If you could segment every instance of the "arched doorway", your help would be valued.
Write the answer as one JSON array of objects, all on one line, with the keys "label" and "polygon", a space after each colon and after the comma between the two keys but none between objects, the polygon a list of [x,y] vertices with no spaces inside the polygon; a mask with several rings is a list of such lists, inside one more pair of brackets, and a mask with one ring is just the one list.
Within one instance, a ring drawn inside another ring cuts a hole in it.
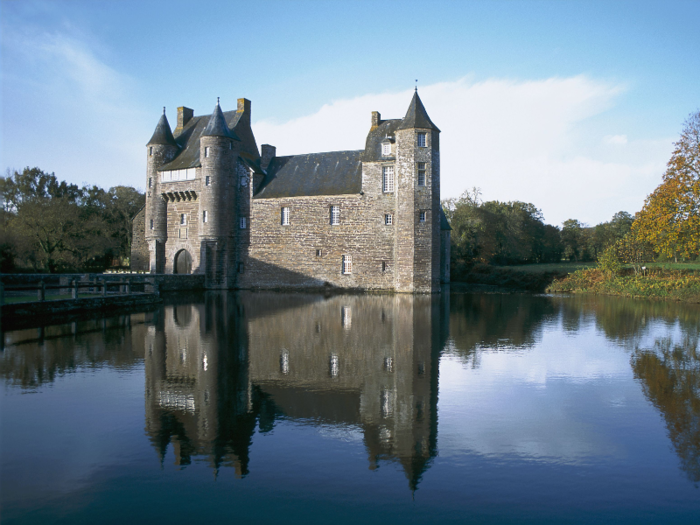
[{"label": "arched doorway", "polygon": [[191,256],[188,251],[183,249],[178,252],[175,256],[174,263],[174,274],[190,274],[192,269],[192,260]]}]

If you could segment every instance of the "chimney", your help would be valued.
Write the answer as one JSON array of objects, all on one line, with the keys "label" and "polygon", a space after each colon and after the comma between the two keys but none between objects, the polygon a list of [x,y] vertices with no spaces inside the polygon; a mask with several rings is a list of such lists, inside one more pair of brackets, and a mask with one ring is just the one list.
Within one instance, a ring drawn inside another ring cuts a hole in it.
[{"label": "chimney", "polygon": [[176,133],[180,132],[184,127],[193,117],[193,110],[189,108],[183,106],[177,108],[178,112],[177,126],[175,132]]},{"label": "chimney", "polygon": [[372,129],[376,128],[377,127],[381,124],[381,116],[379,112],[377,111],[373,111],[372,114]]},{"label": "chimney", "polygon": [[242,113],[240,112],[244,112],[250,114],[251,110],[251,101],[247,99],[243,98],[239,98],[237,101],[237,112]]},{"label": "chimney", "polygon": [[261,157],[260,161],[262,169],[265,170],[267,169],[271,161],[276,155],[276,147],[264,143],[261,147]]}]

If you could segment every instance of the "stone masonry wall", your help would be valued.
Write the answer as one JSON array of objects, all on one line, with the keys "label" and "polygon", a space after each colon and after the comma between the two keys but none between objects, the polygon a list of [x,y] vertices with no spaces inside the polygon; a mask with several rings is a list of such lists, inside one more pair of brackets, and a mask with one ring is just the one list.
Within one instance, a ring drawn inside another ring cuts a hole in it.
[{"label": "stone masonry wall", "polygon": [[[390,213],[395,216],[395,194],[382,194],[381,163],[371,163],[363,167],[363,195],[324,196],[266,199],[254,199],[251,205],[249,226],[250,244],[242,251],[243,273],[238,275],[238,283],[241,288],[300,287],[319,287],[327,283],[335,287],[386,290],[394,290],[394,249],[395,225],[385,225],[385,214]],[[342,255],[352,255],[352,275],[342,274]],[[340,206],[340,225],[330,225],[330,208],[334,205]],[[281,225],[281,207],[290,207],[290,225]]]}]

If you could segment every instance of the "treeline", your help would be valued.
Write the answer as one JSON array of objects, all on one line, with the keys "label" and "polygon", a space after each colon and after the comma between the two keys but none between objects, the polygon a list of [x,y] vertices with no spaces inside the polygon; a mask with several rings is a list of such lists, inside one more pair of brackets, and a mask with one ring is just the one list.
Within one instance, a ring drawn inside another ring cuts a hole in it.
[{"label": "treeline", "polygon": [[469,266],[478,263],[497,265],[512,265],[559,262],[563,260],[580,262],[595,261],[606,248],[623,238],[631,229],[634,219],[629,213],[623,211],[616,213],[610,221],[589,227],[574,219],[564,221],[562,228],[544,223],[542,213],[535,205],[518,201],[508,202],[490,201],[482,202],[478,188],[464,192],[458,199],[447,199],[442,202],[443,208],[453,230],[451,236],[452,265]]},{"label": "treeline", "polygon": [[96,186],[79,186],[58,180],[54,174],[44,172],[38,168],[25,168],[22,172],[8,170],[7,175],[0,178],[0,272],[30,271],[55,273],[77,271],[90,271],[99,272],[111,267],[128,266],[131,248],[132,218],[145,204],[145,195],[132,187],[116,186],[106,190]]},{"label": "treeline", "polygon": [[478,188],[467,191],[458,198],[442,201],[443,208],[452,228],[452,270],[456,276],[478,263],[493,265],[511,265],[566,261],[598,261],[602,270],[611,277],[619,272],[623,264],[631,264],[637,272],[644,262],[671,260],[675,262],[697,260],[700,254],[700,111],[693,114],[686,120],[680,138],[676,143],[661,184],[648,196],[642,209],[633,216],[623,211],[616,213],[610,221],[590,227],[573,218],[565,221],[561,228],[544,224],[541,212],[533,204],[516,201],[503,203],[496,201],[482,202]]}]

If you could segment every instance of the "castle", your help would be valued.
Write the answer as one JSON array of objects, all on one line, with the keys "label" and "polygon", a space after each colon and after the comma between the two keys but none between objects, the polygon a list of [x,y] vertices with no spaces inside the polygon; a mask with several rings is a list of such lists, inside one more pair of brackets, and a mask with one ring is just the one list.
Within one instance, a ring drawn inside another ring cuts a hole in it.
[{"label": "castle", "polygon": [[205,274],[207,288],[336,288],[425,293],[440,292],[441,283],[449,282],[449,225],[440,206],[439,130],[431,121],[416,90],[404,119],[382,120],[379,112],[373,112],[364,150],[330,152],[277,157],[275,147],[263,144],[259,153],[251,126],[251,101],[239,98],[237,111],[222,112],[218,102],[211,115],[195,116],[192,109],[179,107],[177,126],[172,132],[164,111],[147,146],[147,187],[145,208],[135,218],[131,269],[154,273]]}]

